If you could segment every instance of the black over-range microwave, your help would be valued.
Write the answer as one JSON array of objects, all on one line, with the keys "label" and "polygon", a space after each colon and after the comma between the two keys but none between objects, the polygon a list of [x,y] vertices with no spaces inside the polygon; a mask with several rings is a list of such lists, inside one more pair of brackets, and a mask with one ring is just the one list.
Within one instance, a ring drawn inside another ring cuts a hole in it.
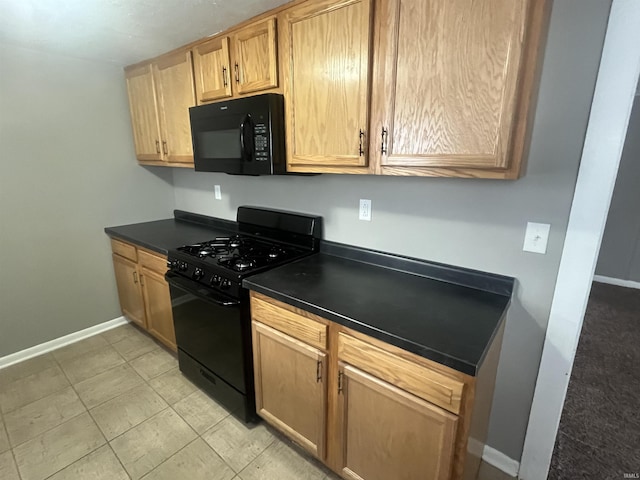
[{"label": "black over-range microwave", "polygon": [[243,175],[262,175],[281,174],[286,172],[284,128],[284,105],[283,96],[279,94],[264,94],[255,96],[219,102],[189,108],[194,156],[195,171],[220,172]]}]

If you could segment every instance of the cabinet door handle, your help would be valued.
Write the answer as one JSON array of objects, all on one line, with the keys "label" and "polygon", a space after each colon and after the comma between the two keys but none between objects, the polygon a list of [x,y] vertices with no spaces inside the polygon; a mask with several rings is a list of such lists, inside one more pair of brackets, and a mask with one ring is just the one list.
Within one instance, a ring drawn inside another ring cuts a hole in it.
[{"label": "cabinet door handle", "polygon": [[223,84],[223,86],[226,87],[228,86],[227,77],[227,69],[224,65],[222,68]]},{"label": "cabinet door handle", "polygon": [[165,141],[162,142],[163,147],[163,151],[165,155],[168,155],[168,149],[167,142]]},{"label": "cabinet door handle", "polygon": [[133,274],[133,278],[134,284],[137,284],[138,282],[138,275],[136,271],[132,272]]},{"label": "cabinet door handle", "polygon": [[317,360],[317,364],[316,379],[317,383],[321,382],[322,378],[322,362],[321,360]]},{"label": "cabinet door handle", "polygon": [[156,147],[156,151],[159,155],[161,153],[160,148],[160,143],[157,139],[155,142]]},{"label": "cabinet door handle", "polygon": [[381,151],[382,155],[387,154],[387,149],[388,131],[386,128],[382,127],[381,136]]},{"label": "cabinet door handle", "polygon": [[139,276],[140,285],[144,287],[144,277],[141,273]]},{"label": "cabinet door handle", "polygon": [[361,128],[359,131],[359,156],[363,156],[364,154],[364,145],[365,133]]},{"label": "cabinet door handle", "polygon": [[343,392],[343,378],[344,374],[341,370],[338,374],[338,392],[339,394]]},{"label": "cabinet door handle", "polygon": [[239,73],[239,66],[237,62],[235,64],[235,79],[236,83],[240,84]]}]

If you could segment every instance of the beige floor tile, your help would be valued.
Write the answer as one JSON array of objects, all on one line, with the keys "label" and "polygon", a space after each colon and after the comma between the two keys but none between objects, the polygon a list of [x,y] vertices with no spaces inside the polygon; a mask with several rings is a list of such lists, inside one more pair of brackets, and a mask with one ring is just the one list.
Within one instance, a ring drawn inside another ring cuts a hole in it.
[{"label": "beige floor tile", "polygon": [[49,480],[130,480],[128,475],[109,446],[105,445],[70,465],[49,478]]},{"label": "beige floor tile", "polygon": [[297,480],[301,479],[310,480],[323,480],[327,473],[306,459],[287,444],[277,439],[260,455],[238,474],[244,480],[264,480],[268,479],[289,480]]},{"label": "beige floor tile", "polygon": [[224,462],[202,439],[198,438],[159,466],[144,477],[144,480],[174,480],[178,479],[201,480],[231,480],[236,474]]},{"label": "beige floor tile", "polygon": [[21,378],[23,378],[51,367],[57,366],[54,357],[50,354],[45,354],[21,362],[2,369],[0,371],[0,388]]},{"label": "beige floor tile", "polygon": [[105,402],[122,394],[131,389],[144,383],[142,379],[128,364],[124,364],[111,369],[103,373],[79,383],[74,387],[82,400],[89,409],[93,408]]},{"label": "beige floor tile", "polygon": [[113,346],[128,362],[151,351],[160,348],[158,344],[153,341],[150,337],[134,329],[128,336],[113,344]]},{"label": "beige floor tile", "polygon": [[95,335],[53,351],[52,354],[58,362],[67,363],[79,356],[106,346],[109,345],[101,335]]},{"label": "beige floor tile", "polygon": [[479,471],[478,475],[477,480],[516,480],[515,477],[510,476],[500,470],[485,462],[482,462]]},{"label": "beige floor tile", "polygon": [[110,440],[118,436],[163,410],[169,405],[150,387],[145,384],[134,388],[119,396],[106,402],[91,410],[91,414],[107,439]]},{"label": "beige floor tile", "polygon": [[43,370],[12,382],[0,389],[0,406],[3,413],[9,412],[15,409],[51,394],[64,388],[69,386],[69,382],[61,369],[57,365],[53,367]]},{"label": "beige floor tile", "polygon": [[144,380],[149,380],[178,366],[177,358],[162,348],[158,348],[131,361],[130,364]]},{"label": "beige floor tile", "polygon": [[10,446],[7,433],[5,429],[5,427],[2,421],[0,421],[0,453],[2,453],[10,449]]},{"label": "beige floor tile", "polygon": [[228,416],[223,420],[203,434],[202,437],[223,459],[232,469],[238,472],[244,468],[269,446],[274,440],[273,435],[266,429],[264,425],[259,425],[249,428],[232,416]]},{"label": "beige floor tile", "polygon": [[185,419],[197,433],[201,434],[228,416],[229,412],[213,400],[206,394],[200,390],[197,390],[174,405],[173,409]]},{"label": "beige floor tile", "polygon": [[5,414],[4,419],[7,431],[12,445],[19,445],[47,431],[86,411],[84,406],[72,388],[68,387],[55,393]]},{"label": "beige floor tile", "polygon": [[20,480],[17,468],[14,461],[13,455],[11,451],[6,451],[0,455],[0,479],[5,480]]},{"label": "beige floor tile", "polygon": [[181,400],[196,390],[196,387],[182,375],[178,367],[150,380],[149,383],[170,405],[172,405]]},{"label": "beige floor tile", "polygon": [[59,361],[62,368],[72,384],[76,384],[82,381],[93,377],[125,362],[121,355],[110,345],[106,345],[85,353],[78,355],[67,361]]},{"label": "beige floor tile", "polygon": [[133,325],[129,324],[125,324],[104,332],[102,332],[102,336],[107,342],[111,344],[119,342],[133,333],[139,333]]},{"label": "beige floor tile", "polygon": [[137,480],[167,459],[197,437],[197,435],[181,417],[171,409],[168,408],[158,414],[111,441],[111,446],[129,474],[133,479]]},{"label": "beige floor tile", "polygon": [[88,413],[84,413],[45,433],[13,449],[22,480],[41,480],[64,468],[104,444],[105,440],[100,431]]}]

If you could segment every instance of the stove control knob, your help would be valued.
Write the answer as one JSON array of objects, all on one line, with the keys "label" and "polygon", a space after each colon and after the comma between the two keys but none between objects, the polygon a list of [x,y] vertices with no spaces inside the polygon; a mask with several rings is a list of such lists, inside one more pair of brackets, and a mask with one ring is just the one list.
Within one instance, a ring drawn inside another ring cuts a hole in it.
[{"label": "stove control knob", "polygon": [[225,279],[221,282],[220,287],[223,289],[228,289],[231,287],[231,283],[229,280]]},{"label": "stove control knob", "polygon": [[184,271],[186,271],[188,268],[188,264],[185,262],[179,262],[179,270]]},{"label": "stove control knob", "polygon": [[193,278],[197,280],[201,279],[204,275],[204,271],[200,268],[195,268],[193,275]]},{"label": "stove control knob", "polygon": [[176,260],[171,260],[167,261],[167,268],[173,270],[177,270],[179,267],[179,262]]}]

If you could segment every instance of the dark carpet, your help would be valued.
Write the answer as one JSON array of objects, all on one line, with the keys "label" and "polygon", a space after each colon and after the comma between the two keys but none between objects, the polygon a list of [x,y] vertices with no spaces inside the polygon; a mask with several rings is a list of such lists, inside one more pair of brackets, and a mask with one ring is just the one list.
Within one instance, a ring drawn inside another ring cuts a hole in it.
[{"label": "dark carpet", "polygon": [[640,290],[594,283],[592,289],[582,330],[552,459],[548,480],[590,479],[597,480],[640,478]]}]

